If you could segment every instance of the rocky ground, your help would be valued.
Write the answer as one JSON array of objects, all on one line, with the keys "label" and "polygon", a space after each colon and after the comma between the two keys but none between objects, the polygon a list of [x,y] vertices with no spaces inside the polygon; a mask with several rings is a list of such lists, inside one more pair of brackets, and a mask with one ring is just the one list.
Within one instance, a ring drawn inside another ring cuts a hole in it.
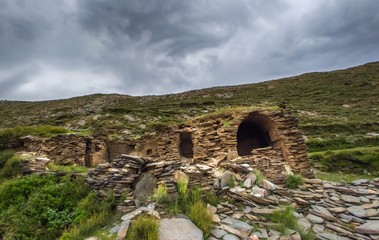
[{"label": "rocky ground", "polygon": [[[306,183],[296,190],[287,189],[276,185],[271,184],[267,181],[259,187],[253,183],[249,186],[229,188],[225,187],[222,194],[234,200],[221,202],[216,206],[208,205],[208,209],[212,216],[212,220],[215,225],[211,232],[210,240],[221,239],[227,240],[250,239],[283,239],[301,239],[300,234],[294,230],[288,229],[285,235],[275,230],[275,224],[270,221],[270,215],[282,205],[291,205],[296,208],[295,216],[297,217],[299,226],[306,231],[311,231],[315,233],[317,239],[333,240],[356,239],[379,239],[379,179],[369,180],[359,180],[349,184],[336,183],[324,181],[317,179],[306,179]],[[160,239],[165,240],[183,239],[192,240],[203,239],[202,232],[183,215],[178,217],[169,219],[161,219]],[[114,233],[118,232],[118,239],[122,239],[125,235],[130,222],[135,216],[145,211],[155,216],[163,215],[165,213],[154,210],[154,203],[146,207],[142,207],[123,216],[123,222],[111,230]]]}]

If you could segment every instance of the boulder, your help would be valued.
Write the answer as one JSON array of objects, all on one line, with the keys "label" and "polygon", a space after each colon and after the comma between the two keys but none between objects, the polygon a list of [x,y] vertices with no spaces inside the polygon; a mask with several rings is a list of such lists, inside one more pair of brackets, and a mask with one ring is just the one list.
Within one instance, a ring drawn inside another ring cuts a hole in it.
[{"label": "boulder", "polygon": [[267,190],[264,189],[257,186],[254,186],[252,189],[252,190],[251,194],[257,197],[261,198],[267,196]]},{"label": "boulder", "polygon": [[228,183],[232,180],[230,179],[235,179],[235,173],[234,173],[230,171],[226,171],[221,175],[220,180],[220,187],[223,188],[227,186],[228,186]]},{"label": "boulder", "polygon": [[180,239],[193,240],[203,240],[203,233],[191,220],[184,218],[173,218],[171,219],[163,219],[160,221],[159,234],[159,239],[162,240],[176,240]]},{"label": "boulder", "polygon": [[157,179],[150,173],[146,173],[145,175],[144,173],[141,179],[136,185],[134,192],[134,198],[139,200],[142,201],[146,201],[150,195],[151,196],[153,194],[156,186]]},{"label": "boulder", "polygon": [[273,190],[277,189],[277,186],[273,183],[269,181],[266,179],[264,179],[260,185],[260,187],[261,187],[268,190]]}]

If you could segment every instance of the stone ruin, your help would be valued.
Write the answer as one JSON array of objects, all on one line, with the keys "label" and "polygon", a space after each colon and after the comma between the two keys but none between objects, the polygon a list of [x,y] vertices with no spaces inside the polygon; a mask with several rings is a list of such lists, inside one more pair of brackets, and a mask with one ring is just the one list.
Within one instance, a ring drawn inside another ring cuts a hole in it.
[{"label": "stone ruin", "polygon": [[196,118],[189,123],[184,124],[169,128],[146,138],[136,146],[136,150],[144,157],[156,158],[162,161],[187,161],[208,164],[232,161],[249,164],[251,167],[259,169],[269,179],[278,183],[283,181],[289,172],[299,173],[306,177],[313,177],[307,157],[306,148],[303,137],[297,126],[297,120],[284,110],[258,110],[256,111],[226,111],[222,113]]}]

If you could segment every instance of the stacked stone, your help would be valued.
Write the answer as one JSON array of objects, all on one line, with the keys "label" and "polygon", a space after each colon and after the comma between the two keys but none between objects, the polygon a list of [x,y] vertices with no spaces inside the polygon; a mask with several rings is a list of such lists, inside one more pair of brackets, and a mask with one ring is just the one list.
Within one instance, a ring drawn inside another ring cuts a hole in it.
[{"label": "stacked stone", "polygon": [[29,174],[37,172],[45,172],[48,164],[49,162],[50,164],[51,160],[47,158],[41,157],[37,157],[31,160],[25,160],[21,162],[21,170],[22,174]]},{"label": "stacked stone", "polygon": [[151,162],[146,165],[144,171],[148,172],[154,175],[158,180],[158,184],[164,182],[167,188],[168,192],[172,193],[176,191],[176,187],[174,178],[173,176],[175,171],[179,169],[181,165],[181,163],[180,162],[172,161],[161,161],[157,162]]},{"label": "stacked stone", "polygon": [[199,186],[204,190],[214,189],[213,188],[213,184],[214,180],[213,173],[214,173],[213,168],[208,166],[204,164],[195,164],[197,165],[187,166],[182,166],[181,169],[184,173],[188,175],[189,179],[189,183],[188,184],[189,188],[193,187],[194,186]]},{"label": "stacked stone", "polygon": [[113,189],[116,195],[118,196],[126,192],[131,192],[133,184],[142,172],[142,170],[148,161],[151,161],[148,159],[143,159],[139,157],[135,156],[126,155],[122,154],[120,158],[116,159],[110,163],[102,164],[97,168],[89,172],[88,176],[86,180],[93,188],[98,189]]},{"label": "stacked stone", "polygon": [[31,136],[27,136],[20,138],[20,143],[24,151],[31,152],[35,152],[46,155],[52,158],[56,164],[71,165],[88,166],[106,162],[106,148],[104,143],[91,137],[74,134],[61,134],[48,138],[42,138]]}]

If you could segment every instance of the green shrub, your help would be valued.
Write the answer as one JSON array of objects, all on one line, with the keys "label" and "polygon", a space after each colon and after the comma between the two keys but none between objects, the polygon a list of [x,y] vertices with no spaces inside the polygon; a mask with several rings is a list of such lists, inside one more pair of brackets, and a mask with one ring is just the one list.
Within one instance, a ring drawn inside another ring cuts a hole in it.
[{"label": "green shrub", "polygon": [[298,174],[289,174],[286,179],[285,184],[286,187],[292,189],[296,189],[305,182],[302,176]]},{"label": "green shrub", "polygon": [[95,193],[90,191],[89,187],[85,182],[83,177],[75,177],[68,175],[64,177],[58,177],[54,175],[47,175],[43,176],[32,175],[21,178],[17,178],[5,181],[0,186],[0,233],[7,239],[57,239],[61,236],[65,229],[67,229],[65,236],[74,237],[65,239],[84,239],[81,237],[75,238],[75,236],[84,236],[91,231],[100,227],[107,223],[106,217],[111,213],[115,206],[115,200],[114,195],[111,191],[104,197],[100,197]]},{"label": "green shrub", "polygon": [[294,209],[290,206],[286,206],[282,208],[274,211],[271,216],[271,221],[279,224],[275,227],[277,231],[279,231],[284,234],[287,228],[289,228],[294,229],[298,227],[297,223],[297,219],[294,214]]},{"label": "green shrub", "polygon": [[20,158],[17,156],[12,156],[12,157],[8,159],[0,170],[0,181],[1,183],[2,179],[8,179],[16,176],[20,174],[20,168],[21,158]]},{"label": "green shrub", "polygon": [[230,177],[232,178],[229,178],[227,182],[227,186],[230,188],[232,188],[236,186],[236,181],[234,177]]},{"label": "green shrub", "polygon": [[13,157],[14,153],[14,151],[7,150],[5,151],[0,151],[0,170],[3,167],[8,160],[9,159],[12,157]]},{"label": "green shrub", "polygon": [[96,213],[90,216],[86,219],[80,222],[79,224],[75,225],[65,232],[62,235],[59,239],[60,240],[81,240],[87,237],[98,229],[106,225],[110,216],[108,212],[102,211],[103,212]]},{"label": "green shrub", "polygon": [[171,198],[169,202],[168,200],[165,205],[165,211],[166,213],[174,215],[174,216],[180,213],[186,212],[182,209],[183,204],[180,204],[179,201],[178,197],[174,196],[176,197]]},{"label": "green shrub", "polygon": [[140,239],[149,240],[158,240],[159,221],[153,217],[140,215],[133,222],[132,220],[131,226],[126,239],[129,240],[142,240]]},{"label": "green shrub", "polygon": [[212,225],[211,215],[209,213],[205,205],[202,201],[197,201],[190,206],[188,213],[189,218],[193,221],[195,225],[199,227],[204,233],[205,237],[209,236]]},{"label": "green shrub", "polygon": [[153,196],[152,194],[152,199],[157,202],[160,203],[164,202],[167,198],[167,196],[168,194],[166,185],[163,183],[161,183],[155,190]]}]

